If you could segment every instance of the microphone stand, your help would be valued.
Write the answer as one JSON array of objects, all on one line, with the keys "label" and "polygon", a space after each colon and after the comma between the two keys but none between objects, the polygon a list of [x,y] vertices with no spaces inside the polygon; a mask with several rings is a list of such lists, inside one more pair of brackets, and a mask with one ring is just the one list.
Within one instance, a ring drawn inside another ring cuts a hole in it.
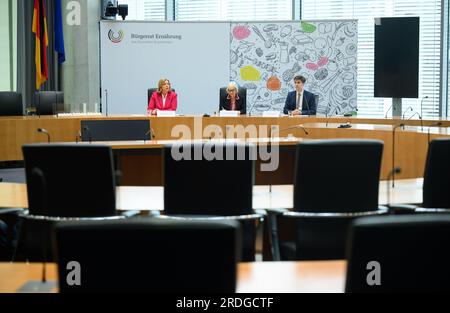
[{"label": "microphone stand", "polygon": [[426,96],[422,98],[420,104],[420,109],[421,111],[420,116],[423,116],[423,103],[424,99],[428,99],[428,96]]},{"label": "microphone stand", "polygon": [[105,89],[105,103],[106,101],[105,106],[106,115],[108,118],[108,91],[109,90]]},{"label": "microphone stand", "polygon": [[386,118],[387,118],[388,112],[392,109],[393,105],[393,102],[386,112],[385,117]]},{"label": "microphone stand", "polygon": [[[405,116],[408,110],[413,111],[413,109],[410,105],[404,112],[402,116],[403,121],[405,118]],[[402,128],[403,128],[404,131],[405,124],[404,123]]]},{"label": "microphone stand", "polygon": [[[331,114],[327,117],[326,126],[327,128],[328,126],[329,120],[332,116],[332,114]],[[332,112],[332,113],[336,113],[335,112],[337,108],[337,105]]]},{"label": "microphone stand", "polygon": [[392,136],[392,186],[394,189],[395,185],[395,175],[394,171],[395,167],[395,132],[398,127],[404,127],[404,124],[398,124],[393,127]]},{"label": "microphone stand", "polygon": [[401,169],[398,167],[394,167],[389,173],[387,179],[387,197],[386,202],[387,200],[387,206],[390,211],[391,202],[390,197],[390,181],[394,174],[398,174],[401,173]]}]

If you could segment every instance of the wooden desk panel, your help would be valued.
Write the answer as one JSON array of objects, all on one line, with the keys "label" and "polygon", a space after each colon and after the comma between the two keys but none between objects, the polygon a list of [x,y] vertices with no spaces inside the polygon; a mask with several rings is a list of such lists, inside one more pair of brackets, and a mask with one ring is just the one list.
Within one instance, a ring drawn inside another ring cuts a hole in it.
[{"label": "wooden desk panel", "polygon": [[[289,117],[271,118],[242,116],[234,118],[181,116],[169,118],[168,117],[124,116],[117,115],[109,117],[94,116],[54,117],[50,116],[42,117],[0,117],[0,161],[23,160],[21,146],[26,143],[47,142],[45,134],[37,133],[36,128],[45,128],[50,132],[53,142],[74,142],[80,128],[80,120],[85,119],[149,119],[156,135],[156,139],[165,140],[173,139],[172,131],[175,126],[185,125],[184,128],[192,137],[200,139],[203,135],[203,130],[208,127],[219,129],[222,134],[226,133],[227,125],[242,125],[243,128],[247,127],[264,128],[265,132],[258,132],[256,137],[266,137],[271,125],[278,125],[281,130],[302,123],[309,131],[310,135],[305,135],[302,129],[296,129],[280,132],[279,136],[284,137],[291,134],[298,138],[321,139],[328,138],[370,138],[383,140],[385,144],[381,178],[386,178],[392,166],[392,126],[402,122],[411,125],[418,125],[419,120],[386,119],[357,117],[350,118],[336,117],[330,118],[328,126],[325,117]],[[421,127],[409,126],[405,130],[397,129],[396,136],[396,166],[401,167],[402,171],[397,178],[415,178],[423,176],[425,160],[428,147],[428,127],[424,127],[422,132]],[[150,170],[147,165],[158,163],[158,157],[147,157],[127,159],[124,155],[121,160],[124,174],[124,183],[136,185],[154,185],[161,184],[161,176],[154,176],[147,180],[141,177],[149,177]],[[293,156],[285,153],[279,175],[273,175],[275,183],[292,183]],[[446,128],[431,127],[431,138],[450,137],[450,131]],[[352,128],[346,129],[338,129],[339,123],[347,121],[354,123]],[[268,178],[258,172],[257,177],[258,183],[262,184],[269,183]],[[126,148],[115,147],[115,149],[138,150],[143,147],[127,145]],[[424,121],[424,125],[430,125],[438,120],[431,119]],[[450,126],[450,120],[442,119],[443,126]],[[160,169],[151,173],[160,173]],[[134,173],[141,173],[136,178]]]},{"label": "wooden desk panel", "polygon": [[[163,187],[122,186],[117,188],[116,195],[116,202],[118,210],[133,210],[148,211],[152,210],[161,211],[164,207]],[[408,179],[406,180],[396,180],[396,184],[394,189],[389,183],[390,195],[390,202],[387,198],[387,191],[388,185],[386,181],[381,181],[379,188],[379,201],[380,205],[389,203],[394,204],[420,204],[422,201],[422,191],[423,179]],[[293,207],[293,185],[272,185],[272,193],[267,185],[261,186],[254,186],[253,193],[253,209],[288,209]],[[0,208],[28,208],[26,184],[0,183]]]},{"label": "wooden desk panel", "polygon": [[[346,261],[308,261],[304,262],[258,262],[242,263],[238,264],[237,293],[259,293],[263,292],[272,293],[293,293],[316,292],[325,293],[329,292],[334,293],[339,293],[344,292],[345,285],[346,265]],[[31,280],[38,281],[41,279],[42,269],[42,263],[0,263],[0,293],[15,293],[26,283]],[[57,281],[58,277],[57,266],[54,262],[47,265],[47,277],[48,281]]]}]

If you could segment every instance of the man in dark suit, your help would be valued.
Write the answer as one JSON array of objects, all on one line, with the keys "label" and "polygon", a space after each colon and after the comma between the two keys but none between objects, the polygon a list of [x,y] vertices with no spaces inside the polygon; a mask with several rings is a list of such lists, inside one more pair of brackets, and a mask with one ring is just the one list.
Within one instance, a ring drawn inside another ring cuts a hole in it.
[{"label": "man in dark suit", "polygon": [[288,93],[285,104],[284,110],[284,114],[288,114],[295,115],[316,115],[316,103],[314,94],[305,90],[304,89],[304,83],[306,82],[306,78],[300,75],[294,77],[295,88],[296,90]]},{"label": "man in dark suit", "polygon": [[232,82],[228,84],[226,89],[226,93],[220,94],[220,101],[219,110],[235,110],[240,111],[240,114],[245,115],[246,113],[246,95],[244,94],[240,95],[238,87],[235,83]]}]

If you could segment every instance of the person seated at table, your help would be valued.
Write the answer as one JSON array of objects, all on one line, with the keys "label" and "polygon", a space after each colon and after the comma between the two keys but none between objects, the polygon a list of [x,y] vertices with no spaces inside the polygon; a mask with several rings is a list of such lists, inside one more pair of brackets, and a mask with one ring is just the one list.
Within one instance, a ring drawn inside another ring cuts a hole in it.
[{"label": "person seated at table", "polygon": [[164,78],[159,80],[158,85],[157,91],[153,92],[149,102],[147,112],[152,115],[156,115],[158,110],[165,111],[176,111],[177,107],[177,94],[171,90],[171,85],[169,80]]},{"label": "person seated at table", "polygon": [[295,90],[288,93],[285,103],[284,114],[295,115],[316,115],[316,103],[314,94],[303,89],[306,81],[305,77],[300,75],[294,76]]},{"label": "person seated at table", "polygon": [[239,90],[237,84],[231,81],[226,88],[226,93],[220,94],[220,100],[219,111],[224,110],[240,111],[240,114],[245,115],[246,113],[246,98],[239,95]]}]

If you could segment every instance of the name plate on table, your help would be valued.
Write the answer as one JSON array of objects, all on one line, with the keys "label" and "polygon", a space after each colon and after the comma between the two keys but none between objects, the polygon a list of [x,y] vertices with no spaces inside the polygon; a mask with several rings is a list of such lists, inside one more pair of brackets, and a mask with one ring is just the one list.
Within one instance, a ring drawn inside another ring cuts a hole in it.
[{"label": "name plate on table", "polygon": [[240,115],[240,111],[233,111],[223,110],[221,111],[220,112],[220,117],[238,117]]},{"label": "name plate on table", "polygon": [[160,117],[174,117],[176,116],[176,112],[174,111],[164,111],[158,110],[157,112],[157,116]]},{"label": "name plate on table", "polygon": [[262,115],[264,117],[280,117],[280,112],[278,111],[264,111]]}]

